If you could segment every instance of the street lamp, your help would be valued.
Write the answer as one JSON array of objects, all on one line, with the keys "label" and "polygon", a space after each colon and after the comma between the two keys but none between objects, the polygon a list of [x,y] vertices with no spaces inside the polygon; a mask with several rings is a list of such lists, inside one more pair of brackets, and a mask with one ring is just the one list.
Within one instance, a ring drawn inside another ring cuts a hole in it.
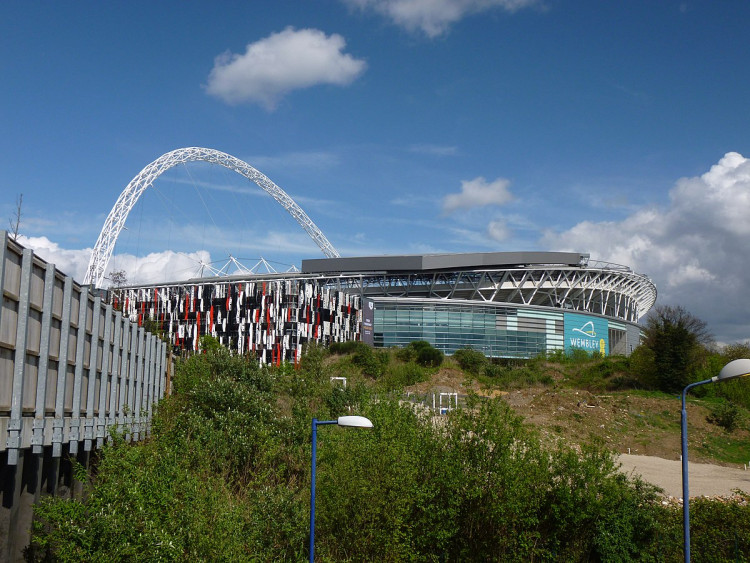
[{"label": "street lamp", "polygon": [[337,420],[323,421],[319,421],[315,418],[312,419],[312,461],[311,484],[310,534],[309,547],[309,562],[313,563],[314,559],[314,542],[316,479],[316,470],[317,426],[335,424],[340,426],[349,427],[370,428],[374,425],[368,418],[360,416],[341,416]]},{"label": "street lamp", "polygon": [[687,443],[687,427],[686,394],[689,389],[701,385],[750,375],[750,359],[738,359],[730,362],[723,367],[718,376],[705,380],[689,384],[683,389],[681,399],[682,411],[681,409],[682,468],[683,512],[684,544],[684,558],[685,562],[690,562],[690,535],[689,512],[689,485],[688,466]]}]

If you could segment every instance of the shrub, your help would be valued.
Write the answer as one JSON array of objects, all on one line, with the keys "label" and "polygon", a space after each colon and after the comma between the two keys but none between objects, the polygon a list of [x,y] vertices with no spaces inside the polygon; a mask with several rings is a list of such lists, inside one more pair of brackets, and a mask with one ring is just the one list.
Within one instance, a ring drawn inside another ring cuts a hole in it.
[{"label": "shrub", "polygon": [[[35,508],[36,520],[28,559],[33,560],[83,561],[162,560],[246,560],[250,552],[265,560],[298,559],[306,534],[304,502],[294,501],[294,489],[285,485],[299,480],[282,456],[293,450],[294,433],[276,431],[271,390],[274,386],[270,373],[239,357],[232,357],[223,349],[215,349],[176,364],[175,394],[162,400],[155,411],[151,439],[131,445],[115,434],[113,442],[104,448],[96,471],[82,500],[47,497]],[[284,522],[283,526],[268,526],[269,519]],[[281,448],[282,436],[292,442]]]},{"label": "shrub", "polygon": [[405,347],[396,351],[396,358],[403,362],[416,362],[420,365],[427,367],[436,367],[442,364],[445,355],[439,350],[433,347],[428,341],[421,340],[411,342]]},{"label": "shrub", "polygon": [[[310,420],[314,416],[322,420],[350,412],[370,417],[375,426],[367,431],[327,427],[318,433],[317,550],[323,561],[670,561],[682,558],[680,511],[662,508],[651,488],[616,471],[614,456],[595,444],[577,451],[563,445],[549,449],[502,400],[471,399],[471,408],[453,410],[436,425],[430,416],[383,396],[372,401],[361,382],[344,390],[328,384],[331,367],[322,362],[323,351],[313,345],[301,369],[262,370],[219,349],[177,364],[174,393],[157,406],[151,438],[132,445],[117,437],[104,449],[98,468],[81,500],[46,498],[38,505],[29,560],[83,561],[160,560],[300,561],[306,558],[310,473]],[[693,548],[697,560],[728,561],[750,552],[750,507],[696,499],[693,505]],[[487,364],[484,371],[520,384],[545,378],[542,361]],[[432,370],[411,362],[386,370],[377,385],[405,384],[425,376]],[[386,359],[390,356],[380,351],[370,357]]]},{"label": "shrub", "polygon": [[[741,407],[750,408],[750,378],[740,378],[723,382],[719,385],[701,386],[695,391],[703,391],[705,395],[710,396],[721,397]],[[736,344],[725,347],[722,353],[710,353],[696,370],[695,380],[698,381],[710,378],[717,375],[727,362],[743,357],[750,357],[746,344]]]},{"label": "shrub", "polygon": [[429,379],[429,373],[425,367],[421,366],[414,362],[392,366],[382,380],[382,387],[387,391],[399,390],[404,388]]},{"label": "shrub", "polygon": [[382,376],[389,361],[389,355],[387,351],[381,350],[375,350],[367,346],[357,348],[353,356],[353,363],[362,369],[363,374],[376,379]]},{"label": "shrub", "polygon": [[722,355],[724,358],[725,363],[736,359],[745,358],[750,358],[750,342],[746,342],[742,343],[735,343],[726,345],[722,351]]},{"label": "shrub", "polygon": [[397,359],[403,362],[411,362],[416,360],[419,350],[432,347],[431,346],[428,341],[421,340],[410,342],[407,346],[400,348],[396,351],[396,355]]},{"label": "shrub", "polygon": [[512,368],[507,367],[500,364],[493,363],[489,363],[484,366],[483,372],[485,376],[493,378],[501,378],[507,375],[507,374]]},{"label": "shrub", "polygon": [[729,402],[725,401],[712,408],[710,413],[707,417],[707,421],[711,423],[719,426],[727,432],[731,432],[736,429],[741,419],[740,412],[737,406]]},{"label": "shrub", "polygon": [[315,342],[309,342],[305,344],[302,357],[300,363],[302,369],[317,382],[321,382],[324,378],[325,372],[323,361],[328,354],[328,350],[323,346]]},{"label": "shrub", "polygon": [[460,349],[453,354],[453,358],[457,361],[461,369],[473,375],[479,375],[487,363],[487,359],[483,353],[469,347]]},{"label": "shrub", "polygon": [[567,354],[566,354],[565,350],[561,349],[554,349],[556,350],[549,351],[545,354],[545,358],[549,361],[554,363],[561,364],[565,363],[568,358]]},{"label": "shrub", "polygon": [[661,508],[654,500],[653,489],[644,485],[635,486],[615,470],[614,457],[595,446],[579,454],[564,447],[549,453],[503,401],[480,401],[473,410],[454,410],[440,429],[410,410],[386,400],[370,406],[366,414],[374,423],[373,429],[354,437],[352,432],[330,432],[324,447],[327,456],[318,464],[319,533],[318,554],[325,560],[447,561],[634,560],[648,547],[658,528]]},{"label": "shrub", "polygon": [[395,356],[398,360],[405,363],[414,361],[416,357],[416,351],[410,345],[405,347],[396,349]]},{"label": "shrub", "polygon": [[[704,498],[699,498],[691,500],[691,554],[696,561],[740,561],[750,553],[750,504],[726,503],[719,500]],[[743,495],[746,501],[750,501],[750,497]]]},{"label": "shrub", "polygon": [[430,346],[431,347],[425,347],[418,350],[416,360],[418,364],[427,367],[437,367],[441,365],[444,359],[444,355],[443,352]]},{"label": "shrub", "polygon": [[622,356],[606,356],[608,357],[591,358],[585,363],[578,364],[569,378],[578,386],[593,391],[600,391],[638,387],[640,383],[630,374],[629,359]]},{"label": "shrub", "polygon": [[324,397],[325,403],[328,409],[329,415],[334,418],[348,414],[365,402],[368,395],[366,387],[360,382],[356,384],[351,384],[345,387],[337,385],[333,385]]}]

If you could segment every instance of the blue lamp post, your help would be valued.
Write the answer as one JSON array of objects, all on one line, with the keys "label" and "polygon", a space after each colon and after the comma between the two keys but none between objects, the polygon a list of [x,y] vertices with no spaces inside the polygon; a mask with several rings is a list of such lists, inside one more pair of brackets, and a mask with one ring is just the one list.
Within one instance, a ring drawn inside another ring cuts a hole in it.
[{"label": "blue lamp post", "polygon": [[718,376],[705,380],[689,384],[683,389],[681,399],[681,409],[682,472],[683,506],[684,550],[684,560],[689,563],[690,559],[689,484],[687,447],[687,427],[686,394],[688,390],[701,385],[750,375],[750,359],[738,359],[730,362],[723,367]]},{"label": "blue lamp post", "polygon": [[311,483],[310,533],[309,546],[309,562],[313,563],[314,559],[314,538],[315,516],[316,475],[317,425],[328,425],[333,424],[348,427],[370,428],[374,425],[368,418],[360,416],[341,416],[337,420],[323,421],[319,421],[315,418],[312,419],[312,460]]}]

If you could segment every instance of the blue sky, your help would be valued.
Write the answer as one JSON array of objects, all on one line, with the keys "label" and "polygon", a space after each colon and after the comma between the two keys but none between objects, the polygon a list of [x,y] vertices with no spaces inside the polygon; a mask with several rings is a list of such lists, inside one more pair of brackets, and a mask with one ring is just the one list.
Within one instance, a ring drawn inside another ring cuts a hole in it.
[{"label": "blue sky", "polygon": [[[750,155],[750,74],[744,69],[750,50],[745,24],[750,20],[750,3],[697,1],[621,2],[542,0],[336,0],[265,2],[31,2],[8,0],[0,4],[0,215],[11,219],[17,195],[23,193],[22,241],[81,280],[97,236],[118,195],[140,170],[166,152],[193,145],[221,150],[250,163],[292,196],[344,256],[433,252],[559,250],[589,252],[593,258],[628,265],[657,282],[660,304],[680,304],[704,319],[722,342],[749,339],[746,264],[750,258],[750,165],[742,155]],[[185,254],[222,263],[230,253],[252,264],[260,256],[286,267],[321,253],[285,211],[236,173],[193,163],[165,172],[132,210],[110,266],[125,269],[131,280],[157,279],[192,267]]]}]

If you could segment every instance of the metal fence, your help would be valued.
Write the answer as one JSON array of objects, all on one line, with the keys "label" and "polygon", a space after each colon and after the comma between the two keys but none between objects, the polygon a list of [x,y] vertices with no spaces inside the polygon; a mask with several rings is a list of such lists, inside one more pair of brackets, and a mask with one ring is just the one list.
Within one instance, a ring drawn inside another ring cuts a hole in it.
[{"label": "metal fence", "polygon": [[20,451],[30,448],[32,454],[40,454],[50,445],[52,457],[78,453],[80,444],[86,452],[101,445],[115,424],[127,430],[127,439],[138,440],[149,434],[152,408],[166,393],[168,369],[167,344],[132,322],[106,302],[106,293],[78,283],[11,239],[5,231],[0,231],[0,293],[3,299],[0,314],[0,433],[0,453],[6,452],[7,465],[17,465]]}]

